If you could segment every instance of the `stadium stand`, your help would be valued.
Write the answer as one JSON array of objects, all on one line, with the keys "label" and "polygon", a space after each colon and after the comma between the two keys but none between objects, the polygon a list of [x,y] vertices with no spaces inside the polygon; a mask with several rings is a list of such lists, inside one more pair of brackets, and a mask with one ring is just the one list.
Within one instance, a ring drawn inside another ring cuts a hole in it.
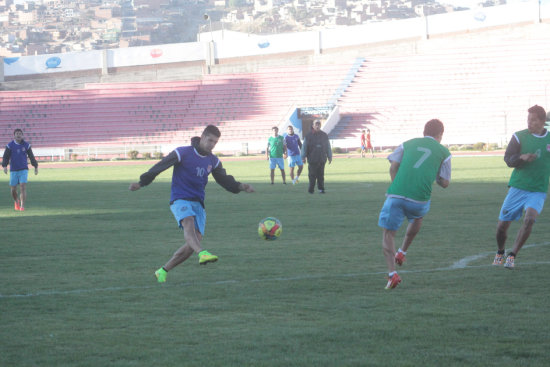
[{"label": "stadium stand", "polygon": [[227,72],[232,64],[224,62],[217,71],[190,80],[172,81],[142,81],[130,76],[119,75],[108,80],[136,80],[132,82],[88,82],[80,89],[46,90],[14,90],[0,92],[0,136],[5,142],[10,141],[14,128],[22,128],[35,149],[107,149],[114,146],[140,150],[153,146],[166,151],[200,133],[205,124],[212,123],[221,127],[223,138],[218,147],[222,151],[235,151],[245,144],[252,147],[251,152],[264,150],[271,126],[284,124],[297,107],[319,107],[336,106],[340,119],[327,129],[334,146],[352,149],[358,147],[361,130],[368,127],[371,131],[376,148],[395,146],[406,139],[420,135],[423,124],[431,118],[439,118],[447,125],[443,144],[470,144],[481,142],[505,145],[514,131],[525,127],[525,110],[535,103],[549,109],[550,77],[550,26],[545,22],[538,24],[526,24],[481,31],[435,37],[428,40],[411,40],[359,47],[346,47],[310,57],[304,62],[303,55],[295,59],[274,55],[283,64],[277,67],[268,57],[262,67],[262,60],[241,58],[238,62],[258,66],[254,72]]},{"label": "stadium stand", "polygon": [[6,134],[18,127],[23,128],[35,147],[78,147],[119,144],[142,145],[180,144],[199,134],[205,124],[215,124],[221,127],[224,133],[224,140],[265,140],[272,126],[278,125],[293,106],[310,106],[325,105],[349,71],[351,63],[343,64],[304,66],[291,66],[284,68],[266,69],[258,73],[209,75],[200,80],[176,82],[98,84],[88,84],[84,90],[36,91],[11,91],[2,93],[0,127]]},{"label": "stadium stand", "polygon": [[550,70],[547,65],[550,58],[548,39],[531,39],[500,42],[480,48],[476,45],[442,48],[422,54],[368,58],[361,66],[357,75],[338,101],[343,124],[330,135],[333,140],[354,137],[358,142],[361,128],[369,127],[378,146],[393,146],[406,139],[421,133],[421,126],[431,118],[439,118],[447,124],[444,144],[461,144],[477,142],[505,143],[514,131],[525,127],[525,110],[535,103],[547,105],[550,82]]}]

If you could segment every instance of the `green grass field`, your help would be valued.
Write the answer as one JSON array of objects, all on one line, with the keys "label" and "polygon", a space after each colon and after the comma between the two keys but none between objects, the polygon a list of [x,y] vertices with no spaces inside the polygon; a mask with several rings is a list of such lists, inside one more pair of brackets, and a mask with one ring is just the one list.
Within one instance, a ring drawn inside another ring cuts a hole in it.
[{"label": "green grass field", "polygon": [[[0,196],[1,239],[0,254],[0,366],[451,366],[548,366],[548,304],[550,265],[547,232],[550,209],[543,212],[513,271],[492,267],[495,225],[511,171],[499,157],[453,158],[453,177],[449,189],[434,188],[432,206],[400,272],[403,282],[396,290],[384,291],[386,270],[381,248],[381,231],[376,222],[389,181],[388,162],[384,159],[337,158],[326,170],[327,195],[307,194],[307,174],[298,185],[282,185],[278,174],[274,186],[269,185],[267,161],[259,160],[224,161],[224,167],[240,181],[253,183],[257,193],[228,194],[212,180],[207,188],[207,227],[203,246],[221,258],[217,263],[199,267],[196,256],[169,273],[167,284],[158,285],[153,274],[182,243],[183,238],[168,207],[170,172],[163,173],[153,184],[134,193],[127,189],[153,162],[138,166],[64,168],[63,164],[43,165],[38,176],[29,175],[27,211],[15,212],[9,195],[8,176],[3,175],[4,189]],[[283,222],[283,235],[275,242],[260,241],[256,231],[258,220],[273,215]],[[508,248],[512,245],[519,223],[511,225]],[[404,225],[396,239],[402,240]]]}]

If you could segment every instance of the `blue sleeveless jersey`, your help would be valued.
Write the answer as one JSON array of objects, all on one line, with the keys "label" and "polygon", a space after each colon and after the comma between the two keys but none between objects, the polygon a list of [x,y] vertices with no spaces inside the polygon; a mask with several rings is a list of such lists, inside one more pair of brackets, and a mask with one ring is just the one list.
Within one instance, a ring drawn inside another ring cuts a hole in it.
[{"label": "blue sleeveless jersey", "polygon": [[205,196],[205,188],[208,181],[208,177],[214,168],[220,164],[219,158],[212,154],[205,156],[200,155],[193,146],[176,147],[175,151],[178,157],[178,163],[174,165],[172,178],[171,195],[171,202],[181,199],[204,202]]}]

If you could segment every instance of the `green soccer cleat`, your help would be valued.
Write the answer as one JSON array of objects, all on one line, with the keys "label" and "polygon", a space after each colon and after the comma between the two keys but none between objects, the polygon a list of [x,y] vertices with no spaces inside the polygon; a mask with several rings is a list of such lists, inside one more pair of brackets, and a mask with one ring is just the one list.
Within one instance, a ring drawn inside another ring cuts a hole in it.
[{"label": "green soccer cleat", "polygon": [[209,253],[208,251],[204,250],[198,254],[199,258],[199,263],[200,265],[204,265],[208,263],[212,263],[217,261],[218,259],[218,257]]},{"label": "green soccer cleat", "polygon": [[167,272],[162,268],[161,268],[156,271],[155,270],[155,275],[159,283],[162,283],[166,282]]}]

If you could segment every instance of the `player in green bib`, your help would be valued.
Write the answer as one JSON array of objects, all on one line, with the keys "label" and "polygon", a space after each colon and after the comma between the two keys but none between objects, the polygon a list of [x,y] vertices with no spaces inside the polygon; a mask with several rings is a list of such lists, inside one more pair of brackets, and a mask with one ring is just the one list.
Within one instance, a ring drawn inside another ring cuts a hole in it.
[{"label": "player in green bib", "polygon": [[269,137],[267,146],[266,151],[266,156],[270,163],[270,174],[271,184],[274,185],[274,176],[275,168],[278,166],[281,172],[283,184],[286,184],[286,176],[284,168],[284,160],[287,156],[287,149],[285,144],[284,137],[278,134],[279,128],[275,126],[272,129],[272,136]]},{"label": "player in green bib", "polygon": [[[435,180],[443,189],[449,185],[451,176],[451,155],[448,149],[440,144],[444,130],[444,125],[440,120],[434,119],[426,123],[424,129],[424,137],[409,140],[400,145],[387,159],[391,162],[390,175],[392,182],[386,193],[386,199],[380,213],[378,225],[383,228],[383,251],[389,271],[386,289],[393,289],[402,281],[395,269],[395,264],[402,265],[408,248],[419,231],[424,217],[429,212],[432,187]],[[396,253],[395,248],[395,235],[406,216],[409,222],[401,248]]]},{"label": "player in green bib", "polygon": [[[497,226],[496,240],[498,249],[492,265],[501,265],[504,261],[504,266],[508,269],[513,269],[515,265],[515,258],[529,236],[536,219],[541,212],[543,208],[547,193],[550,174],[550,135],[545,127],[546,113],[543,107],[536,105],[528,109],[528,116],[527,120],[528,128],[515,133],[509,143],[505,153],[504,159],[507,165],[514,168],[508,184],[509,190],[501,209]],[[512,221],[519,220],[522,216],[525,212],[523,223],[518,232],[513,247],[504,260],[505,246],[508,229]]]}]

